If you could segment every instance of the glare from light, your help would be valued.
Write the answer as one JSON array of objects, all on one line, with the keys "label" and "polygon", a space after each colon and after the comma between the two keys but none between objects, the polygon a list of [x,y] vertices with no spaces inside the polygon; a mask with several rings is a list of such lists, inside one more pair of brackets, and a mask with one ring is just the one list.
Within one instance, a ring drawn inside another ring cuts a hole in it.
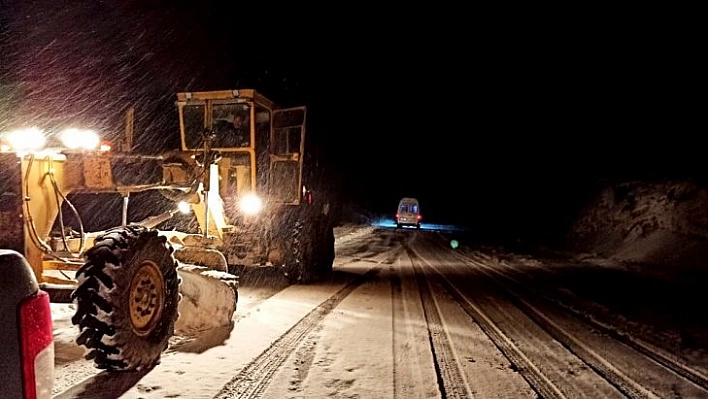
[{"label": "glare from light", "polygon": [[17,130],[6,133],[5,139],[12,149],[21,151],[26,150],[38,150],[44,147],[46,140],[44,132],[40,129],[36,127],[18,130]]},{"label": "glare from light", "polygon": [[257,195],[250,193],[252,194],[248,194],[241,198],[239,205],[242,212],[247,215],[254,215],[260,212],[263,206],[262,201]]},{"label": "glare from light", "polygon": [[187,214],[191,212],[191,205],[185,201],[182,201],[178,203],[178,210],[183,214]]},{"label": "glare from light", "polygon": [[63,131],[60,136],[62,142],[68,149],[95,149],[98,147],[100,140],[98,135],[95,131],[91,130],[78,129],[74,128],[70,128]]},{"label": "glare from light", "polygon": [[109,141],[103,141],[100,143],[99,150],[99,151],[106,152],[108,152],[112,150],[112,143]]}]

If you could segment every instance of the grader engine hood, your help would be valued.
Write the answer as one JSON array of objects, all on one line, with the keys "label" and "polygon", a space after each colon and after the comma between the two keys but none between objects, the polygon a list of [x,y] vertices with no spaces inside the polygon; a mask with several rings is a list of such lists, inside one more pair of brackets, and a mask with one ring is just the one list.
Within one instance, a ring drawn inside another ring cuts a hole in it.
[{"label": "grader engine hood", "polygon": [[124,187],[143,187],[147,188],[152,185],[156,186],[163,183],[163,162],[161,157],[155,156],[135,155],[79,154],[68,154],[65,169],[67,181],[79,188],[89,191],[108,191],[118,190]]},{"label": "grader engine hood", "polygon": [[[60,206],[71,193],[120,193],[125,196],[132,192],[142,191],[163,185],[163,162],[161,157],[155,156],[117,154],[96,150],[74,151],[61,151],[48,149],[22,152],[0,152],[0,222],[3,228],[0,234],[0,247],[13,249],[23,254],[33,268],[40,283],[46,282],[44,268],[62,268],[73,271],[77,267],[71,263],[81,261],[81,255],[93,242],[79,225],[64,226],[59,230],[54,230],[57,219],[63,222]],[[65,262],[44,255],[59,252],[63,258],[72,260]],[[67,234],[68,229],[81,233],[80,239]]]}]

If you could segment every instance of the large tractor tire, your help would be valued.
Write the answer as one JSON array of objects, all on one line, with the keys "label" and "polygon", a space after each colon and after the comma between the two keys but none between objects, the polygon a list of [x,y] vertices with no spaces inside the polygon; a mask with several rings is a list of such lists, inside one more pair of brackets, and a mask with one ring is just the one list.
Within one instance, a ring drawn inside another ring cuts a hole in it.
[{"label": "large tractor tire", "polygon": [[94,246],[86,252],[86,263],[77,271],[78,287],[72,292],[72,298],[77,305],[76,312],[72,318],[72,323],[79,326],[80,332],[76,342],[88,349],[85,359],[93,359],[97,368],[109,370],[132,370],[137,371],[152,368],[159,363],[161,354],[168,346],[178,315],[180,277],[177,273],[177,262],[174,257],[172,247],[163,236],[159,236],[157,231],[138,225],[130,225],[112,229],[96,238]]},{"label": "large tractor tire", "polygon": [[297,220],[290,238],[291,242],[284,268],[286,278],[292,284],[308,284],[329,274],[332,270],[335,253],[335,242],[333,229],[328,226],[324,228],[314,221]]},{"label": "large tractor tire", "polygon": [[328,223],[324,232],[324,236],[322,240],[322,245],[319,257],[320,257],[319,264],[319,269],[322,274],[327,274],[333,271],[333,265],[335,257],[335,242],[334,229]]},{"label": "large tractor tire", "polygon": [[283,269],[284,274],[290,284],[306,284],[312,282],[315,276],[312,266],[311,246],[309,241],[307,225],[301,220],[297,220],[292,227],[288,241]]},{"label": "large tractor tire", "polygon": [[312,251],[312,259],[313,267],[317,274],[317,278],[322,278],[331,273],[333,267],[334,253],[334,238],[333,229],[329,228],[325,221],[321,221],[318,225],[314,226],[312,241],[313,242]]}]

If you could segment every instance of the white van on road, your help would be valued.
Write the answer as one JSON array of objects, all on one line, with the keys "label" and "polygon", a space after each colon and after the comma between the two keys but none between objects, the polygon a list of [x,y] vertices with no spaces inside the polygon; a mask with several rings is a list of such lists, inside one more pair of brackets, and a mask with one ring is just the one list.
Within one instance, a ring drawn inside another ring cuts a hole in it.
[{"label": "white van on road", "polygon": [[418,229],[420,229],[422,217],[418,200],[416,198],[404,197],[399,202],[396,214],[396,222],[397,228],[401,228],[405,226],[414,226]]}]

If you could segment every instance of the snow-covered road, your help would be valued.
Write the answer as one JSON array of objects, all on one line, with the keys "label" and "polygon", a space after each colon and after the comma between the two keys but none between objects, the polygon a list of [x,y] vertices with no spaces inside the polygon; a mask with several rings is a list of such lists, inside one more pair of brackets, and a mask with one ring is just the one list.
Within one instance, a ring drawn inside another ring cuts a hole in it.
[{"label": "snow-covered road", "polygon": [[[357,228],[338,231],[334,272],[329,280],[309,285],[288,285],[266,271],[243,280],[233,328],[206,332],[194,337],[177,337],[154,370],[140,373],[100,373],[81,358],[81,352],[60,334],[70,333],[57,323],[57,398],[96,397],[105,398],[244,398],[367,397],[395,398],[598,397],[708,397],[705,348],[677,351],[675,340],[656,338],[687,333],[666,328],[666,315],[658,309],[651,319],[638,317],[632,300],[609,290],[601,297],[580,281],[593,266],[555,263],[468,244],[453,250],[442,235],[432,231]],[[694,323],[689,330],[695,341],[703,342],[705,327]],[[595,265],[594,273],[619,272],[607,266]],[[664,327],[662,336],[647,326],[652,323]],[[574,269],[577,277],[563,272]]]}]

